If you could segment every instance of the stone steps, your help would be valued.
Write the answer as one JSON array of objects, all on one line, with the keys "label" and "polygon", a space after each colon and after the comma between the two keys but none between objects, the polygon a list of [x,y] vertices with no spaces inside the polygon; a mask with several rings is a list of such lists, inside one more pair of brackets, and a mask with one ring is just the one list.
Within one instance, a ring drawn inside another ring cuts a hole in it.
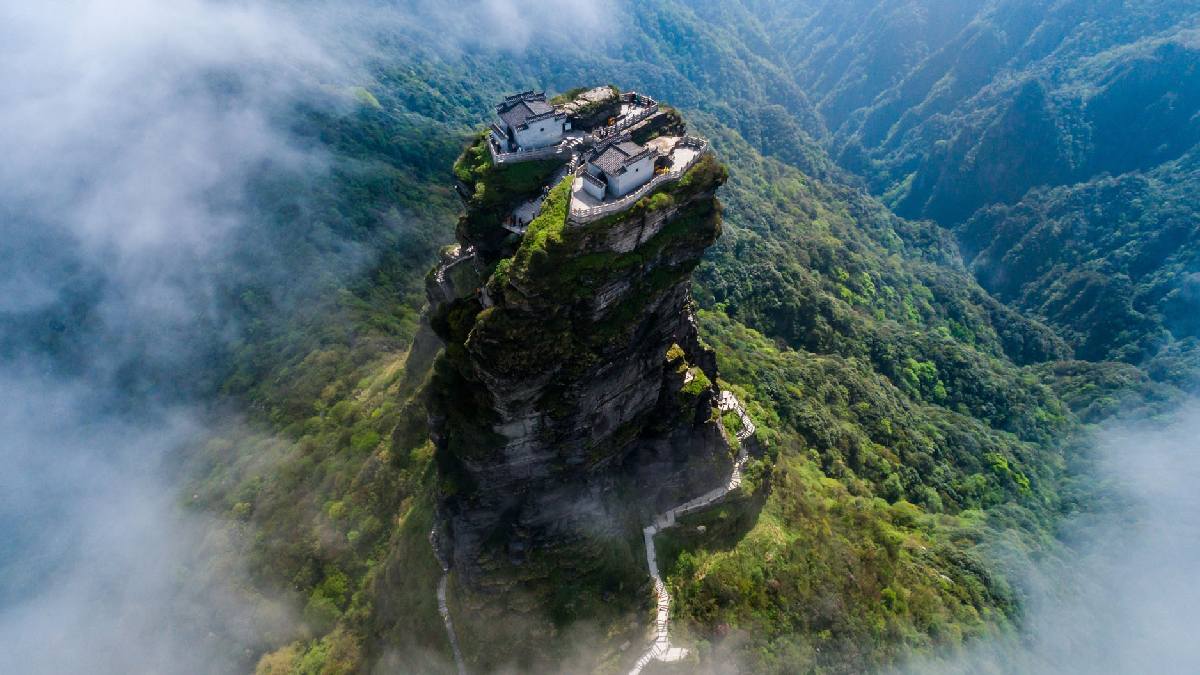
[{"label": "stone steps", "polygon": [[435,556],[443,572],[438,584],[436,594],[439,613],[443,620],[454,658],[458,675],[466,675],[465,664],[453,625],[447,601],[447,592],[449,577],[450,565],[443,555],[438,542],[437,527],[430,531],[429,540]]},{"label": "stone steps", "polygon": [[[670,595],[659,573],[654,538],[657,533],[676,524],[676,517],[708,506],[722,499],[730,492],[740,487],[742,480],[742,468],[749,457],[743,447],[736,458],[730,479],[725,487],[717,488],[655,517],[654,522],[643,529],[649,575],[653,581],[656,602],[655,639],[648,651],[638,660],[630,671],[630,675],[639,675],[651,661],[674,662],[682,660],[689,653],[684,647],[670,647],[669,632]],[[731,392],[722,390],[717,407],[723,412],[737,410],[742,426],[737,435],[740,441],[753,435],[755,428],[740,402]]]}]

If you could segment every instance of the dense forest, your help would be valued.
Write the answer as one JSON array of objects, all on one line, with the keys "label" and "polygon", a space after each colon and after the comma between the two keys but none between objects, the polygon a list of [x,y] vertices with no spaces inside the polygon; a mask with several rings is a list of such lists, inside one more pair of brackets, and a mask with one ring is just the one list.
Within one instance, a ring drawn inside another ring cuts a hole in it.
[{"label": "dense forest", "polygon": [[901,216],[932,219],[957,233],[965,260],[983,287],[1000,299],[1060,329],[1079,358],[1143,363],[1165,349],[1192,352],[1197,334],[1193,324],[1196,227],[1193,207],[1183,196],[1195,182],[1194,156],[1200,133],[1197,111],[1197,22],[1194,9],[1179,1],[1122,3],[1011,1],[994,3],[884,2],[826,3],[746,3],[721,10],[748,43],[759,44],[765,58],[787,64],[821,122],[806,131],[825,142],[832,155]]},{"label": "dense forest", "polygon": [[[433,458],[423,394],[436,346],[418,339],[426,273],[453,237],[462,209],[450,170],[504,94],[534,87],[553,93],[602,83],[648,93],[679,109],[727,167],[723,235],[695,272],[702,338],[715,350],[724,382],[746,405],[766,453],[751,460],[745,496],[704,514],[660,544],[660,565],[676,600],[673,617],[705,667],[732,662],[752,672],[853,673],[959,654],[983,638],[1020,634],[1028,591],[1009,572],[1013,557],[1070,559],[1070,549],[1055,537],[1062,519],[1104,497],[1088,484],[1087,429],[1114,416],[1165,413],[1191,389],[1200,360],[1200,223],[1194,196],[1200,180],[1200,19],[1188,2],[833,0],[652,1],[616,7],[587,41],[534,40],[518,49],[465,38],[451,47],[438,42],[438,26],[387,25],[374,32],[368,66],[347,81],[323,82],[277,111],[293,144],[329,160],[318,169],[255,165],[247,185],[256,221],[214,302],[234,320],[233,338],[155,371],[123,363],[113,377],[130,391],[203,399],[219,430],[179,452],[185,509],[215,516],[225,564],[244,560],[252,581],[237,590],[248,603],[282,602],[298,618],[283,625],[256,614],[254,630],[226,630],[214,638],[258,673],[349,673],[377,666],[407,672],[454,672],[433,590],[441,571],[426,538],[434,521]],[[594,627],[649,617],[647,588],[627,588],[636,610],[613,619],[601,598],[577,598],[565,572],[561,594],[514,608],[512,620],[545,627],[559,655],[611,670],[620,653]],[[46,314],[1,314],[0,355],[32,343],[66,369],[93,318],[86,292]],[[451,601],[464,630],[468,666],[520,666],[522,645],[510,645]],[[254,251],[273,250],[273,277],[255,276]],[[236,72],[212,86],[237,90]]]}]

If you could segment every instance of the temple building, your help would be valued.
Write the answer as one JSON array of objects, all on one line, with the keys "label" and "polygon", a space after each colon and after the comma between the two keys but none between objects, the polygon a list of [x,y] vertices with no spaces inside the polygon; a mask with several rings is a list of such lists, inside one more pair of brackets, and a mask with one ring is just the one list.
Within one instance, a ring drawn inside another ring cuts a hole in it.
[{"label": "temple building", "polygon": [[502,151],[511,152],[533,150],[556,145],[562,141],[565,131],[569,129],[566,114],[548,103],[544,92],[525,91],[505,98],[496,108],[499,122],[492,125],[492,134]]},{"label": "temple building", "polygon": [[659,156],[658,151],[635,143],[626,134],[607,142],[596,148],[588,160],[586,170],[582,175],[584,190],[597,200],[603,200],[607,197],[619,198],[635,190],[648,182],[654,177],[655,163]]}]

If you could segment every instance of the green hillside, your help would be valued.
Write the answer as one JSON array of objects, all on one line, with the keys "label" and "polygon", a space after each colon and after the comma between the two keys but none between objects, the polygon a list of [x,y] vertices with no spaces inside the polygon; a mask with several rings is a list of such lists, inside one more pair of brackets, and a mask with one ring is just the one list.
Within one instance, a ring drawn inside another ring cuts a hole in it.
[{"label": "green hillside", "polygon": [[[1194,180],[1195,101],[1163,98],[1192,76],[1191,35],[1177,30],[1183,3],[1140,3],[1135,17],[1112,3],[1059,3],[1038,26],[1021,23],[1029,8],[1006,2],[980,17],[958,2],[686,3],[665,0],[638,7],[600,53],[532,46],[522,53],[451,55],[411,49],[419,34],[383,51],[362,91],[341,106],[295,111],[297,135],[337,157],[334,174],[298,187],[264,177],[263,210],[280,223],[329,223],[362,248],[364,264],[352,273],[311,264],[303,272],[320,280],[302,311],[281,318],[249,287],[238,292],[249,327],[222,373],[225,401],[245,411],[250,431],[232,431],[197,451],[192,505],[224,516],[261,593],[286,597],[301,618],[294,632],[248,648],[245,665],[267,672],[352,672],[376,662],[410,673],[453,669],[433,594],[439,570],[426,539],[433,520],[432,459],[422,395],[432,355],[416,337],[425,274],[453,235],[459,210],[450,168],[500,94],[535,86],[555,91],[610,82],[672,103],[709,139],[731,175],[721,191],[726,231],[696,274],[702,336],[716,351],[725,383],[746,403],[769,452],[751,463],[752,497],[704,514],[661,545],[662,568],[676,599],[676,623],[701,657],[728,658],[763,672],[863,672],[1021,627],[1022,596],[981,544],[999,533],[1040,555],[1056,552],[1055,525],[1086,494],[1075,488],[1072,433],[1136,400],[1153,409],[1177,397],[1198,331],[1196,221],[1187,199]],[[492,663],[529,647],[496,642]],[[1076,31],[1066,20],[1081,12],[1096,19]],[[549,617],[558,635],[571,635],[569,620]],[[409,619],[400,628],[377,619],[398,612]],[[1111,129],[1141,123],[1135,141]],[[1112,102],[1132,99],[1145,106],[1126,110]],[[1070,362],[1076,358],[1147,366]],[[929,22],[926,9],[954,20]],[[588,621],[587,607],[568,619]]]},{"label": "green hillside", "polygon": [[813,104],[820,122],[806,129],[824,142],[841,165],[855,174],[901,216],[932,219],[956,231],[963,254],[982,286],[1001,300],[1055,326],[1080,359],[1143,362],[1163,349],[1192,352],[1195,330],[1188,317],[1200,311],[1193,294],[1195,228],[1189,223],[1196,147],[1200,141],[1197,18],[1190,4],[1171,0],[1128,3],[1013,0],[995,3],[950,3],[925,0],[781,3],[748,1],[701,10],[706,16],[721,16],[766,58],[782,64]]}]

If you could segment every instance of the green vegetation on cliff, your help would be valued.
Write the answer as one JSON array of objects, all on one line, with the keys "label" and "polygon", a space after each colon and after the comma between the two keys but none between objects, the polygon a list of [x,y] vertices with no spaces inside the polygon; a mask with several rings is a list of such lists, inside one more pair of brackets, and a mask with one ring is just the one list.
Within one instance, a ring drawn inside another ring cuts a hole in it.
[{"label": "green vegetation on cliff", "polygon": [[[364,250],[365,268],[329,284],[302,313],[276,322],[264,294],[241,293],[249,329],[225,385],[247,411],[252,432],[215,441],[202,455],[196,503],[235,522],[257,584],[289,599],[304,622],[294,635],[276,635],[263,671],[347,672],[376,661],[402,671],[437,671],[451,662],[432,594],[439,571],[425,539],[433,519],[433,464],[424,412],[411,400],[428,374],[429,353],[409,353],[422,301],[421,282],[439,247],[453,239],[457,206],[446,176],[457,151],[469,147],[452,172],[480,220],[459,220],[459,235],[498,251],[489,290],[535,282],[566,296],[590,292],[631,264],[640,252],[553,263],[566,218],[560,185],[519,248],[487,224],[541,190],[557,163],[494,167],[473,129],[499,94],[540,83],[554,88],[610,79],[676,103],[728,164],[723,236],[696,273],[702,335],[718,354],[723,380],[746,404],[768,449],[746,472],[759,492],[700,515],[661,540],[662,567],[676,598],[675,630],[701,654],[729,658],[764,671],[862,672],[1021,625],[1021,598],[980,544],[998,532],[1040,553],[1052,551],[1056,522],[1083,492],[1059,487],[1077,459],[1065,440],[1076,427],[1125,411],[1166,409],[1193,372],[1197,270],[1190,125],[1161,123],[1190,104],[1154,107],[1173,72],[1184,78],[1191,48],[1172,29],[1185,2],[1138,5],[1138,21],[1163,35],[1126,31],[1114,3],[1063,2],[1041,27],[1024,24],[1017,10],[977,17],[965,9],[929,23],[929,3],[661,2],[642,7],[618,36],[624,47],[573,59],[532,46],[527,54],[463,61],[422,52],[379,65],[369,92],[377,102],[343,114],[305,112],[301,128],[339,158],[330,180],[317,185],[266,182],[260,194],[281,228],[322,221]],[[490,322],[495,337],[528,339],[526,359],[574,358],[587,350],[549,343],[475,304],[440,318],[451,332]],[[562,596],[523,609],[568,621],[606,598],[589,595],[581,606]],[[936,216],[957,229],[899,218],[858,188],[846,169],[905,214]],[[476,401],[454,397],[457,429],[478,426]],[[644,214],[672,207],[673,194],[665,190],[635,206]],[[298,229],[308,250],[324,251],[319,229]],[[383,612],[412,617],[408,626],[379,626]],[[836,168],[813,138],[831,147],[846,170]],[[1125,120],[1155,119],[1122,137]],[[320,209],[288,196],[312,190]],[[1126,153],[1119,139],[1135,139],[1145,152]],[[1016,66],[1011,84],[989,85]],[[624,588],[622,603],[649,596]],[[1014,152],[1040,165],[1008,164]],[[1123,359],[1122,365],[1069,359]],[[1148,103],[1126,111],[1119,100]]]},{"label": "green vegetation on cliff", "polygon": [[[1042,328],[1007,314],[949,263],[945,244],[933,233],[888,217],[880,207],[844,199],[843,193],[753,151],[733,130],[705,121],[719,151],[733,162],[726,215],[732,230],[701,269],[697,297],[715,312],[705,315],[702,330],[724,364],[726,378],[743,397],[771,450],[748,471],[764,489],[760,516],[751,507],[745,543],[729,542],[731,561],[747,556],[771,576],[798,577],[777,602],[763,603],[759,595],[710,595],[712,585],[693,585],[690,562],[663,568],[679,591],[679,627],[721,652],[742,643],[735,657],[770,666],[775,650],[821,648],[820,668],[837,672],[886,663],[913,648],[954,645],[1012,616],[1012,597],[970,553],[977,538],[950,533],[975,530],[974,512],[1017,508],[999,525],[1031,515],[1034,523],[1048,519],[1056,460],[1035,443],[1062,425],[1057,400],[1010,361],[1009,353],[1031,360],[1058,347]],[[275,379],[292,402],[275,419],[290,419],[270,462],[249,440],[231,443],[212,467],[248,462],[248,469],[208,481],[203,500],[242,515],[254,536],[246,545],[267,587],[292,588],[306,624],[298,642],[271,657],[272,662],[337,664],[396,657],[396,651],[446,657],[429,603],[437,573],[415,509],[428,502],[431,457],[420,450],[425,418],[410,404],[380,409],[379,396],[403,398],[424,377],[420,371],[403,375],[403,341],[386,343],[352,370],[341,364],[379,334],[366,307],[350,341],[313,352]],[[564,186],[558,186],[514,262],[497,264],[492,286],[532,281],[565,293],[602,286],[644,251],[576,261],[574,268],[549,265],[565,220]],[[874,581],[839,587],[847,600],[821,619],[766,620],[796,603],[811,603],[819,574],[794,567],[786,546],[766,561],[758,533],[773,522],[785,541],[804,542],[805,551],[843,551],[841,560],[823,559],[829,570],[854,560]],[[497,340],[509,334],[523,342],[529,359],[570,361],[587,353],[534,344],[535,336],[473,306],[441,318],[452,332],[481,321]],[[831,526],[810,531],[802,485],[818,477]],[[425,607],[410,632],[378,632],[372,616]],[[936,552],[921,561],[939,572],[915,575],[915,553],[893,542],[897,536]],[[467,397],[452,398],[459,432],[479,426]],[[668,190],[637,205],[639,217],[652,216],[679,197]],[[702,230],[685,215],[658,235],[663,243]],[[758,627],[755,642],[722,641],[723,624]],[[715,555],[713,541],[703,537],[688,543],[692,561]],[[740,562],[716,577],[740,589]],[[495,170],[482,161],[469,176],[475,183]],[[577,236],[596,236],[604,224],[580,228]],[[401,669],[433,667],[401,658]],[[285,387],[286,373],[309,386]],[[559,283],[568,268],[578,287]],[[422,571],[419,584],[398,570]],[[843,508],[864,514],[846,521]],[[616,339],[597,330],[589,339]],[[947,589],[939,574],[958,580]],[[693,171],[719,170],[702,162]],[[389,358],[392,374],[379,379]],[[501,191],[494,204],[510,201]]]},{"label": "green vegetation on cliff", "polygon": [[542,191],[551,175],[564,163],[556,159],[512,163],[498,166],[493,163],[486,145],[486,133],[480,133],[454,164],[453,173],[468,194],[469,207],[464,217],[460,219],[457,232],[459,239],[477,246],[486,253],[500,248],[509,233],[495,225],[510,215],[513,208],[522,202],[535,197]]},{"label": "green vegetation on cliff", "polygon": [[507,273],[509,280],[526,278],[534,267],[545,267],[551,248],[562,243],[563,231],[566,226],[568,212],[570,207],[573,178],[568,176],[551,189],[542,205],[541,211],[530,223],[512,260],[512,264]]}]

